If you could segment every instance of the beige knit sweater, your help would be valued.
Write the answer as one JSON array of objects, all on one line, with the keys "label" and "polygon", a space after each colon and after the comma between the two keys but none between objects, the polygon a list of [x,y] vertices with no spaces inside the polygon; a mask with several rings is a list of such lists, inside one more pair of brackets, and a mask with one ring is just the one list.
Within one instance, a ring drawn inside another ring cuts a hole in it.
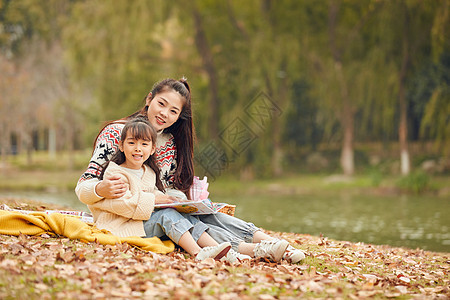
[{"label": "beige knit sweater", "polygon": [[120,198],[110,199],[105,198],[88,206],[93,216],[95,224],[98,228],[107,230],[120,237],[138,236],[141,237],[145,236],[143,221],[149,219],[154,209],[155,199],[155,195],[162,194],[155,186],[156,176],[152,169],[144,164],[144,174],[142,180],[133,174],[129,173],[123,168],[112,162],[110,163],[105,171],[104,178],[113,174],[122,176],[129,185],[129,189],[124,196]]}]

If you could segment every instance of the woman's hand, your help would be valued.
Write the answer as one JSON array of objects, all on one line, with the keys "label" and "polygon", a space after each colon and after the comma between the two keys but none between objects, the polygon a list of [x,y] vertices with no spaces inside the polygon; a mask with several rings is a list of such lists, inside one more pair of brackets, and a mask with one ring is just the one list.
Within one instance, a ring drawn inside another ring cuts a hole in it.
[{"label": "woman's hand", "polygon": [[112,175],[111,177],[105,178],[96,185],[95,191],[99,196],[110,199],[119,198],[124,196],[129,187],[123,178],[119,175]]},{"label": "woman's hand", "polygon": [[191,202],[191,200],[186,199],[178,197],[172,196],[172,200],[173,198],[174,202],[179,203]]},{"label": "woman's hand", "polygon": [[155,204],[168,204],[172,203],[177,202],[175,198],[175,197],[170,196],[165,194],[158,194],[160,195],[156,195],[155,200]]}]

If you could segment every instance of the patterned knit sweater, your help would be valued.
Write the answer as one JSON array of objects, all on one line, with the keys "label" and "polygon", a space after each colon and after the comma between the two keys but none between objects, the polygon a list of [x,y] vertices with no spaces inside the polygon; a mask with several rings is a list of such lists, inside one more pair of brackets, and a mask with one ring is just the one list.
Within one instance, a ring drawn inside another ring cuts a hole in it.
[{"label": "patterned knit sweater", "polygon": [[[75,191],[80,201],[88,205],[94,204],[96,202],[103,199],[95,193],[95,187],[100,181],[98,180],[102,170],[102,166],[112,155],[117,149],[121,134],[124,124],[114,123],[105,127],[98,136],[92,156],[87,169],[81,176],[76,186]],[[169,133],[159,133],[157,137],[155,154],[158,166],[161,170],[160,174],[160,178],[165,189],[173,188],[174,175],[177,166],[176,164],[177,152],[173,136]]]},{"label": "patterned knit sweater", "polygon": [[144,223],[141,221],[149,219],[154,208],[156,194],[162,194],[155,186],[156,181],[155,172],[145,164],[142,178],[139,178],[114,162],[110,162],[105,171],[105,176],[112,175],[118,175],[129,185],[129,189],[123,197],[112,199],[105,198],[93,204],[88,206],[93,215],[94,221],[96,226],[101,229],[105,229],[117,236],[122,237],[136,236],[141,237],[145,236]]}]

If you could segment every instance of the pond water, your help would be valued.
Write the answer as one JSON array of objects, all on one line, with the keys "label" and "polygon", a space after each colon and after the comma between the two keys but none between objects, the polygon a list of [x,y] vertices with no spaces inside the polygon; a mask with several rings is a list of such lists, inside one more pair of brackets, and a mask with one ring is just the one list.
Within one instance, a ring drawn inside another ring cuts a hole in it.
[{"label": "pond water", "polygon": [[[333,197],[328,197],[309,195],[295,196],[245,196],[245,200],[235,197],[217,197],[212,200],[237,205],[236,216],[242,219],[252,222],[256,225],[270,230],[321,235],[334,239],[348,241],[390,245],[444,252],[450,252],[450,200],[436,197],[421,197],[409,196],[387,197],[340,195]],[[54,193],[35,193],[1,193],[2,196],[23,197],[49,203],[65,205],[75,209],[87,211],[87,207],[76,199],[74,192]]]},{"label": "pond water", "polygon": [[271,230],[301,233],[306,233],[317,236],[321,234],[332,239],[398,246],[445,252],[450,252],[450,201],[446,199],[403,196],[395,197],[381,197],[342,195],[334,197],[318,197],[313,195],[303,196],[285,196],[276,198],[272,196],[256,197],[247,197],[241,200],[220,199],[220,201],[237,204],[236,215],[243,219],[252,221],[257,225]]}]

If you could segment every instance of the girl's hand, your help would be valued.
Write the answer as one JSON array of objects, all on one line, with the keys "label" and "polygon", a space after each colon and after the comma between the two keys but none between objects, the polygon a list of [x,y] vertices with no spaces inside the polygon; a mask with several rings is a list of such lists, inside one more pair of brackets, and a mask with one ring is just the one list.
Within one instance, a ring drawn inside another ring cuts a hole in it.
[{"label": "girl's hand", "polygon": [[172,203],[177,202],[174,197],[164,194],[160,195],[156,195],[155,200],[155,204],[168,204]]},{"label": "girl's hand", "polygon": [[103,179],[100,183],[95,186],[95,191],[99,196],[110,199],[119,198],[124,196],[129,187],[128,185],[120,175],[113,175]]}]

